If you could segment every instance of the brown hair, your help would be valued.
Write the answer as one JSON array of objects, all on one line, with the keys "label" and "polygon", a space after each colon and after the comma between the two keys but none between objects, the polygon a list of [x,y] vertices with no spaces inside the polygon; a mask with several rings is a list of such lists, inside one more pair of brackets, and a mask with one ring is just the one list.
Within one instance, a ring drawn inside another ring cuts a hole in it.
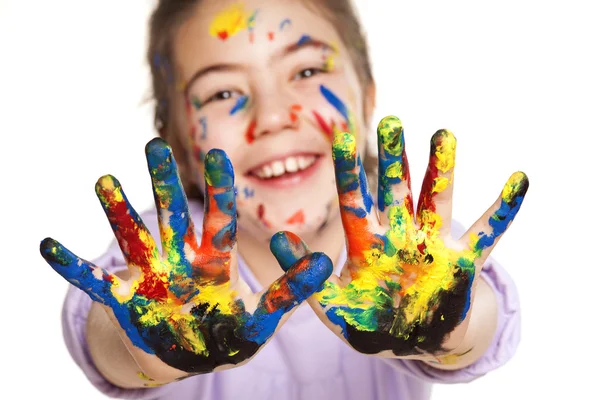
[{"label": "brown hair", "polygon": [[[173,41],[178,29],[188,16],[192,14],[192,9],[197,6],[203,0],[159,0],[157,5],[150,18],[147,57],[152,77],[152,97],[155,102],[154,124],[161,137],[171,145],[176,159],[180,166],[180,173],[188,198],[203,198],[202,194],[192,178],[187,163],[185,147],[181,140],[182,135],[178,135],[172,101],[176,88],[173,64],[174,64]],[[324,17],[332,24],[350,55],[353,66],[357,73],[363,94],[373,84],[372,70],[366,40],[359,20],[351,0],[300,0],[315,11],[321,11]],[[369,171],[376,167],[376,160],[367,153],[364,162],[365,168]]]}]

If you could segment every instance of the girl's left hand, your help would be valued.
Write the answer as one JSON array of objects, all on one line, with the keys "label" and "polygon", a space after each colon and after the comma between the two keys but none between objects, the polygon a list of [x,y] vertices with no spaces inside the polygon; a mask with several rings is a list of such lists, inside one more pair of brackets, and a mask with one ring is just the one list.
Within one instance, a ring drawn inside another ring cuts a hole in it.
[{"label": "girl's left hand", "polygon": [[[450,131],[440,130],[432,136],[430,158],[415,217],[401,121],[394,117],[385,117],[378,126],[379,156],[378,214],[374,209],[364,169],[356,151],[355,137],[346,133],[337,134],[332,145],[341,214],[347,241],[348,258],[339,278],[334,275],[325,283],[323,289],[308,300],[326,325],[352,347],[363,353],[391,357],[419,358],[425,355],[444,355],[457,348],[465,335],[478,278],[484,262],[517,213],[528,187],[528,178],[523,172],[516,172],[509,178],[499,198],[460,239],[456,240],[450,234],[453,179],[456,140]],[[288,253],[277,256],[282,266],[288,265],[306,254],[306,246],[300,242],[295,246],[289,246]]]}]

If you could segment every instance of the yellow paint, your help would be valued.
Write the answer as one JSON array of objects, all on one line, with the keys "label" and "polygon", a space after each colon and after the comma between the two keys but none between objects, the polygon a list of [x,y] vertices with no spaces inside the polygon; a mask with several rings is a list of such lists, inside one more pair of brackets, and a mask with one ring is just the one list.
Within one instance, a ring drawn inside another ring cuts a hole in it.
[{"label": "yellow paint", "polygon": [[210,35],[224,39],[234,36],[240,31],[248,27],[248,22],[251,16],[245,9],[243,3],[237,3],[230,6],[216,15],[211,24],[210,29]]}]

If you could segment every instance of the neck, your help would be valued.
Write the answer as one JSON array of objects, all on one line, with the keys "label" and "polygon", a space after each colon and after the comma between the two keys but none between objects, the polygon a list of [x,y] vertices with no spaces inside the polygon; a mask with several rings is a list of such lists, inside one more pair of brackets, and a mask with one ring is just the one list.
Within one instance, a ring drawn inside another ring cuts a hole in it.
[{"label": "neck", "polygon": [[[269,241],[260,240],[248,232],[244,232],[240,230],[238,233],[238,249],[240,254],[262,287],[268,287],[270,284],[283,275],[283,271],[269,249]],[[328,223],[320,230],[312,234],[305,234],[299,235],[305,242],[312,252],[322,252],[330,257],[335,266],[338,261],[342,251],[345,239],[343,227],[338,212],[336,217],[331,217]]]}]

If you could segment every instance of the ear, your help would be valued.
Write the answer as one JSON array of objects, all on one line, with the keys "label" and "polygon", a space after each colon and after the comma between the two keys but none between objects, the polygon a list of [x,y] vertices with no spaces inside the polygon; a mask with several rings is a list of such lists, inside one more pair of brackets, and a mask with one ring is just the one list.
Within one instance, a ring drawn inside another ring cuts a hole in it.
[{"label": "ear", "polygon": [[365,124],[369,128],[371,121],[376,103],[376,89],[374,81],[371,81],[367,86],[365,90],[363,105],[363,112]]}]

